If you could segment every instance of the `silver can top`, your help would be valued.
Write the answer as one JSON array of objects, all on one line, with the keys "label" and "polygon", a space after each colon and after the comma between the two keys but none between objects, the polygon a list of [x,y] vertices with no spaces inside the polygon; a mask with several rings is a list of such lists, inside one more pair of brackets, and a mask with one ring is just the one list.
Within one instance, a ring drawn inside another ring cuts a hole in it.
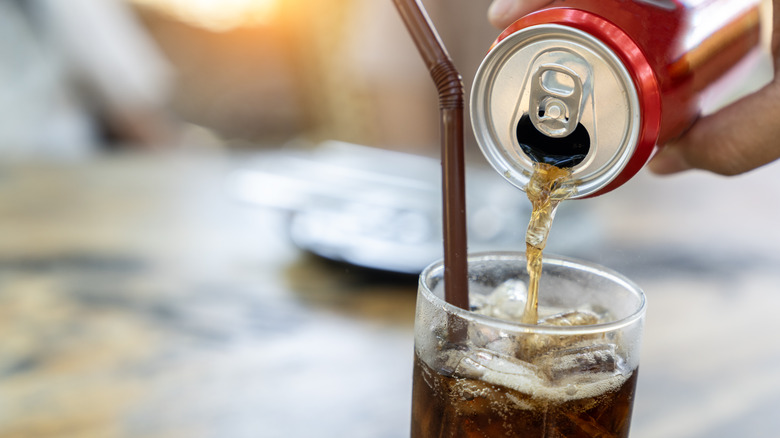
[{"label": "silver can top", "polygon": [[473,85],[470,104],[472,126],[479,146],[490,164],[512,184],[524,190],[531,176],[535,161],[545,161],[572,169],[572,175],[578,187],[576,197],[585,197],[599,191],[619,175],[633,154],[639,138],[640,123],[639,98],[631,75],[615,53],[595,37],[572,27],[550,24],[543,24],[522,29],[505,38],[490,51],[479,67]]}]

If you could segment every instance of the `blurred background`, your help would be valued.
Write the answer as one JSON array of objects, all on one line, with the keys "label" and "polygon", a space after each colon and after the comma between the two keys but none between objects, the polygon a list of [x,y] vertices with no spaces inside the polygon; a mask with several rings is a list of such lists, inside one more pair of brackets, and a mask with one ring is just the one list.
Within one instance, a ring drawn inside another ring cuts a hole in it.
[{"label": "blurred background", "polygon": [[[438,108],[434,87],[390,0],[0,0],[0,437],[408,437],[416,273],[440,255]],[[643,173],[614,194],[561,206],[549,243],[550,251],[599,262],[630,276],[647,291],[650,306],[632,437],[766,437],[779,430],[780,342],[774,337],[780,284],[779,167],[773,164],[742,176],[727,179],[698,172],[662,179]],[[524,196],[487,168],[466,126],[470,249],[521,249],[529,207]],[[426,0],[425,4],[469,90],[477,66],[498,32],[486,22],[487,0]],[[759,63],[744,89],[755,89],[771,76],[771,66]]]},{"label": "blurred background", "polygon": [[[23,140],[37,147],[24,147],[18,139],[13,147],[18,154],[31,154],[40,148],[53,155],[75,147],[66,139],[91,128],[99,143],[118,140],[128,143],[160,140],[166,129],[179,128],[174,122],[205,128],[229,146],[268,145],[299,138],[314,142],[333,139],[430,154],[436,153],[437,131],[435,91],[420,60],[391,3],[354,0],[329,0],[315,3],[295,0],[203,1],[150,0],[94,2],[80,0],[67,5],[51,1],[5,1],[5,57],[16,62],[3,68],[5,77],[18,85],[4,92],[4,106],[16,105],[15,131],[3,135],[22,137],[20,122],[33,123],[33,117],[50,117],[58,122]],[[464,77],[470,78],[496,32],[483,20],[487,2],[460,1],[457,5],[434,2],[428,7],[432,17],[448,16],[439,28],[455,61],[462,65]],[[51,136],[59,139],[60,145],[45,145]],[[168,127],[158,118],[168,112]],[[25,103],[25,111],[17,111],[21,101]],[[40,102],[50,99],[45,109]],[[46,132],[58,128],[63,132]]]}]

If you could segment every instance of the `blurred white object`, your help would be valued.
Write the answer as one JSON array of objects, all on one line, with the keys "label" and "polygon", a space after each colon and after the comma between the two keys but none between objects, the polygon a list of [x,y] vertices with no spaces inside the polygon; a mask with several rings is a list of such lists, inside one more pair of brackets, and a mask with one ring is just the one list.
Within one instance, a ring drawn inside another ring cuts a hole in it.
[{"label": "blurred white object", "polygon": [[[417,273],[433,261],[442,257],[442,237],[440,163],[434,159],[340,142],[330,141],[322,144],[313,151],[286,151],[265,154],[231,175],[227,183],[230,194],[237,199],[258,205],[291,212],[289,231],[295,245],[324,257],[361,266],[396,272]],[[498,250],[523,250],[526,229],[530,215],[530,205],[524,193],[507,183],[490,168],[467,169],[467,194],[469,251]],[[552,234],[561,236],[563,245],[550,245],[551,250],[571,252],[590,245],[598,238],[597,227],[583,208],[585,204],[573,201],[559,212]]]},{"label": "blurred white object", "polygon": [[93,151],[99,142],[95,117],[125,117],[163,106],[168,98],[171,75],[168,65],[135,18],[128,5],[120,0],[12,0],[0,2],[0,84],[0,154],[4,157],[78,157]]}]

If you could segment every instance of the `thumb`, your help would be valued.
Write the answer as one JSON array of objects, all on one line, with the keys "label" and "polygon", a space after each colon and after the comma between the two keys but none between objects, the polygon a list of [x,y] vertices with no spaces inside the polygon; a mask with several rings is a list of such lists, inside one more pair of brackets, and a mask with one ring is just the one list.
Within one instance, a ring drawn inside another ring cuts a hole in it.
[{"label": "thumb", "polygon": [[764,88],[716,112],[697,121],[686,134],[665,146],[653,159],[649,165],[650,170],[658,174],[669,174],[695,168],[702,169],[725,175],[736,175],[756,168],[780,158],[780,81],[775,80]]}]

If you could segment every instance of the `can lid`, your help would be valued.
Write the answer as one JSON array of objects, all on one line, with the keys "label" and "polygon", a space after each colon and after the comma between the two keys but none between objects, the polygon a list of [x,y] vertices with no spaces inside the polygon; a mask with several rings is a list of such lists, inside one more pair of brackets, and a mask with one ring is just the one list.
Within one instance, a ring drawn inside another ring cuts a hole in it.
[{"label": "can lid", "polygon": [[594,194],[606,186],[620,174],[637,148],[641,124],[640,100],[634,81],[619,57],[607,46],[592,35],[572,27],[554,24],[543,24],[520,29],[501,40],[487,55],[478,69],[472,89],[470,105],[472,125],[479,146],[490,164],[513,185],[524,189],[530,179],[535,161],[559,160],[559,166],[572,168],[572,174],[578,186],[576,197],[581,198]]}]

